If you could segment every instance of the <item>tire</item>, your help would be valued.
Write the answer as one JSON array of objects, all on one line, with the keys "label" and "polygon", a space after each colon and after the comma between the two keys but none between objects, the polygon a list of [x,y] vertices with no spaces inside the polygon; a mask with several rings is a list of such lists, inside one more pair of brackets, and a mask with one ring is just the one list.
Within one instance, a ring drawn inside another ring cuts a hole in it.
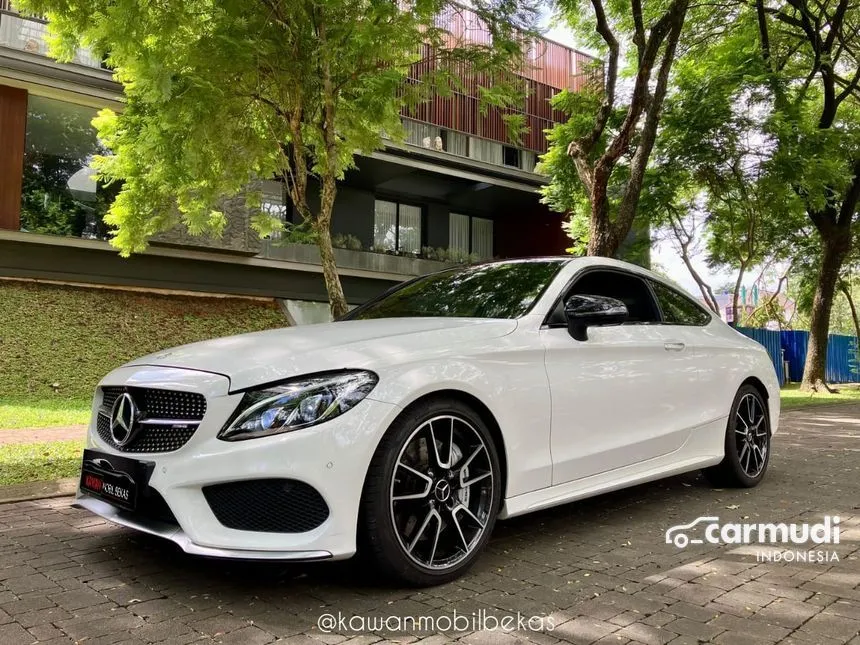
[{"label": "tire", "polygon": [[739,390],[732,405],[725,436],[725,455],[721,464],[702,470],[706,478],[715,487],[728,487],[749,488],[757,486],[765,475],[769,462],[771,450],[771,431],[769,414],[767,404],[758,390],[750,385],[744,385]]},{"label": "tire", "polygon": [[389,579],[413,586],[430,586],[446,583],[459,577],[473,564],[486,544],[494,527],[501,499],[501,471],[496,447],[487,426],[475,411],[455,398],[437,398],[421,402],[403,412],[387,431],[371,461],[362,497],[359,522],[361,555]]}]

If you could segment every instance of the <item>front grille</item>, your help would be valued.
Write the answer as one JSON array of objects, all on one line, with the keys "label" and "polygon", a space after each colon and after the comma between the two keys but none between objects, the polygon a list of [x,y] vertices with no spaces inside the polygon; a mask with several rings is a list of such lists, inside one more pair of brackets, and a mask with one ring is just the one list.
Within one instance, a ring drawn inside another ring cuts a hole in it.
[{"label": "front grille", "polygon": [[[175,451],[187,443],[194,434],[206,411],[206,401],[204,396],[198,393],[146,388],[103,387],[102,392],[102,404],[97,415],[96,429],[101,439],[116,449],[123,452],[138,453],[159,453]],[[112,436],[110,414],[115,401],[124,392],[129,392],[139,410],[139,418],[136,422],[131,441],[124,445],[119,445]]]},{"label": "front grille", "polygon": [[202,419],[206,410],[206,401],[204,396],[198,393],[150,388],[144,388],[102,387],[103,399],[102,408],[109,414],[112,406],[118,396],[126,391],[130,393],[141,410],[142,418],[187,420],[198,421]]},{"label": "front grille", "polygon": [[225,527],[238,530],[280,533],[300,533],[312,530],[321,525],[329,516],[329,509],[319,492],[311,486],[303,482],[289,479],[258,479],[210,485],[203,488],[203,493],[216,518]]}]

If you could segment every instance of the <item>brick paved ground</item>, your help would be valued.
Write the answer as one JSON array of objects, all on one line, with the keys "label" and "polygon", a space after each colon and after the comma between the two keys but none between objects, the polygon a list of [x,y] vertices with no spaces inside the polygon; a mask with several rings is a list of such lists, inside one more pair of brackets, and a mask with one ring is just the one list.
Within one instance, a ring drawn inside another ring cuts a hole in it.
[{"label": "brick paved ground", "polygon": [[[377,620],[387,617],[469,615],[482,609],[492,617],[549,615],[556,627],[542,632],[453,632],[429,637],[426,642],[505,643],[528,640],[540,643],[722,643],[728,645],[774,643],[860,643],[860,405],[786,414],[766,483],[752,491],[712,490],[697,476],[674,478],[501,523],[485,555],[471,573],[454,584],[420,591],[387,588],[349,564],[286,567],[272,564],[228,563],[185,556],[170,544],[115,527],[70,506],[70,499],[0,505],[0,644],[49,643],[124,644],[212,642],[262,644],[282,639],[287,643],[371,643],[384,638],[403,643],[418,639],[398,634],[391,622],[381,634],[323,634],[314,625],[322,613]],[[663,543],[666,527],[705,515],[719,515],[723,521],[812,521],[827,513],[840,515],[843,528],[838,564],[759,563],[743,549],[725,546],[692,546],[683,552]]]}]

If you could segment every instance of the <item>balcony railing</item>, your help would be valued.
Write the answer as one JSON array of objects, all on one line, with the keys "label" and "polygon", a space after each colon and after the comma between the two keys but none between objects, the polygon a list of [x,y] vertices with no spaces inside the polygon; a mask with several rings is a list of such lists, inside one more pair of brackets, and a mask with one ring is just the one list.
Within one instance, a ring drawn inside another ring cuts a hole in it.
[{"label": "balcony railing", "polygon": [[[48,48],[46,40],[47,27],[45,19],[38,17],[26,17],[18,14],[10,0],[0,0],[0,46],[37,55],[46,56]],[[84,48],[78,48],[71,63],[95,69],[105,69],[102,60],[95,56],[88,50]]]}]

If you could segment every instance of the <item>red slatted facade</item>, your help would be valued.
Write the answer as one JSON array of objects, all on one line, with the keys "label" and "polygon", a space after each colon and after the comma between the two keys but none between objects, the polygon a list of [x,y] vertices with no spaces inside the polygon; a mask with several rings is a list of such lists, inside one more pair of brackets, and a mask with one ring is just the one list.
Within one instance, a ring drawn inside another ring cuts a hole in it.
[{"label": "red slatted facade", "polygon": [[[537,39],[525,47],[525,60],[519,74],[527,84],[527,97],[522,108],[507,108],[508,112],[525,114],[528,129],[518,144],[511,142],[499,108],[490,107],[485,115],[480,115],[478,87],[490,84],[487,78],[464,71],[462,92],[456,92],[450,97],[436,97],[420,105],[403,111],[403,116],[470,135],[513,145],[540,153],[545,152],[548,146],[543,132],[565,116],[551,109],[549,99],[560,89],[580,90],[592,80],[601,81],[602,73],[599,60],[555,42]],[[447,42],[452,45],[465,43],[490,44],[491,35],[474,13],[464,7],[453,7],[439,17],[437,24],[448,32]],[[410,76],[415,82],[428,72],[433,59],[429,46],[425,46],[423,60],[411,67]]]}]

